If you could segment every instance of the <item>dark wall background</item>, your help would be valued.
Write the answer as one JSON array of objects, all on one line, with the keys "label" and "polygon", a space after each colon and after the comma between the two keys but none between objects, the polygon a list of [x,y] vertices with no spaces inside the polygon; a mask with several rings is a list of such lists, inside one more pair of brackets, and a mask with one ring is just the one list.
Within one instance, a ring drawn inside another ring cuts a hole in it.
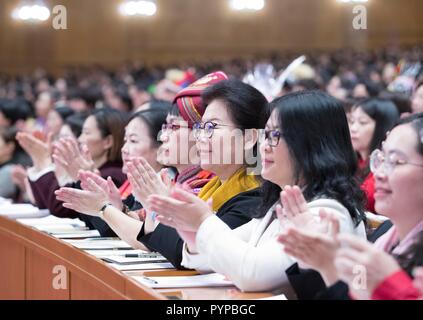
[{"label": "dark wall background", "polygon": [[213,58],[218,59],[277,51],[291,50],[298,51],[317,48],[328,49],[350,46],[361,48],[372,48],[390,45],[407,45],[423,43],[423,0],[370,0],[368,4],[368,31],[352,31],[353,7],[330,0],[267,0],[266,9],[258,13],[237,13],[230,10],[226,0],[157,0],[159,9],[158,14],[151,18],[131,19],[120,16],[117,9],[121,0],[50,0],[49,4],[64,4],[68,10],[68,30],[54,30],[51,26],[51,21],[38,25],[28,25],[13,21],[9,14],[19,1],[13,0],[0,0],[0,71],[11,73],[26,72],[40,66],[59,73],[64,66],[71,64],[87,64],[98,63],[114,67],[128,60],[142,60],[148,63],[163,63],[185,61],[200,61]]}]

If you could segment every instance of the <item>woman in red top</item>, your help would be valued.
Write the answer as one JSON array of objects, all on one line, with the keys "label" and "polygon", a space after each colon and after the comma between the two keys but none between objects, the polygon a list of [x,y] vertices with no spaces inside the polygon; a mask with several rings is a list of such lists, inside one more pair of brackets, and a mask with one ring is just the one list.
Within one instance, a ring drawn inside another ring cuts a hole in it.
[{"label": "woman in red top", "polygon": [[399,118],[399,112],[393,103],[388,100],[373,98],[361,102],[354,106],[349,116],[350,132],[353,146],[359,158],[359,166],[357,175],[361,182],[361,187],[367,196],[367,205],[366,209],[371,212],[375,212],[374,187],[374,178],[369,168],[369,159],[370,155],[374,150],[379,148],[387,133],[393,126]]}]

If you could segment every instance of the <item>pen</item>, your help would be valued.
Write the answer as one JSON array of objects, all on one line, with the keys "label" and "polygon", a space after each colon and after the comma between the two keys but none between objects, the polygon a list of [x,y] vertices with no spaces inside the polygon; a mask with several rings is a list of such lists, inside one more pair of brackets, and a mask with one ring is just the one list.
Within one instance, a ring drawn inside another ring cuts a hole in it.
[{"label": "pen", "polygon": [[162,258],[162,256],[161,255],[153,254],[125,254],[124,256],[127,258]]},{"label": "pen", "polygon": [[115,240],[119,241],[120,240],[119,238],[107,237],[100,238],[102,237],[98,238],[92,239],[86,239],[89,241],[98,241],[105,240],[103,241]]},{"label": "pen", "polygon": [[159,284],[158,283],[157,281],[147,277],[143,276],[142,278],[148,282],[155,284]]}]

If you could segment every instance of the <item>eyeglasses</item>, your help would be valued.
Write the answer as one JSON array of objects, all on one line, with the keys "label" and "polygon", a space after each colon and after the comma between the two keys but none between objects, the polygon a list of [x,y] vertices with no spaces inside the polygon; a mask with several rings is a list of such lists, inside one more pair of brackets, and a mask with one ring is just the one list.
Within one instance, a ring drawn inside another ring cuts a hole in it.
[{"label": "eyeglasses", "polygon": [[265,130],[265,140],[267,140],[270,147],[277,147],[280,141],[282,134],[280,131],[276,130]]},{"label": "eyeglasses", "polygon": [[172,123],[170,124],[166,123],[162,125],[162,131],[168,133],[170,131],[174,132],[182,128],[189,128],[184,126],[178,125]]},{"label": "eyeglasses", "polygon": [[376,149],[371,155],[370,160],[370,168],[372,173],[376,174],[380,168],[383,168],[385,175],[389,175],[392,173],[396,166],[401,165],[411,165],[423,168],[423,164],[418,164],[409,162],[406,160],[398,158],[398,154],[393,153],[387,156],[380,150]]},{"label": "eyeglasses", "polygon": [[209,121],[210,122],[206,122],[203,124],[198,122],[193,125],[193,135],[195,139],[199,140],[201,136],[201,132],[204,131],[205,136],[210,139],[213,135],[214,134],[214,130],[218,127],[230,127],[234,128],[234,126],[219,124]]}]

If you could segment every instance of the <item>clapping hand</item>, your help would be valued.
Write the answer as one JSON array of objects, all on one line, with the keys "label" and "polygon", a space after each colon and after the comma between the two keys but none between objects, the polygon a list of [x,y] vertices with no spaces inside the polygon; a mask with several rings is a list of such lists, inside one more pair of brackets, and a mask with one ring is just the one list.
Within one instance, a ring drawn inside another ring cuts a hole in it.
[{"label": "clapping hand", "polygon": [[63,138],[56,142],[53,154],[53,158],[55,162],[64,168],[70,178],[74,181],[78,181],[78,173],[80,170],[89,171],[95,171],[95,165],[91,157],[91,155],[87,147],[83,144],[80,149],[77,141],[72,138]]}]

